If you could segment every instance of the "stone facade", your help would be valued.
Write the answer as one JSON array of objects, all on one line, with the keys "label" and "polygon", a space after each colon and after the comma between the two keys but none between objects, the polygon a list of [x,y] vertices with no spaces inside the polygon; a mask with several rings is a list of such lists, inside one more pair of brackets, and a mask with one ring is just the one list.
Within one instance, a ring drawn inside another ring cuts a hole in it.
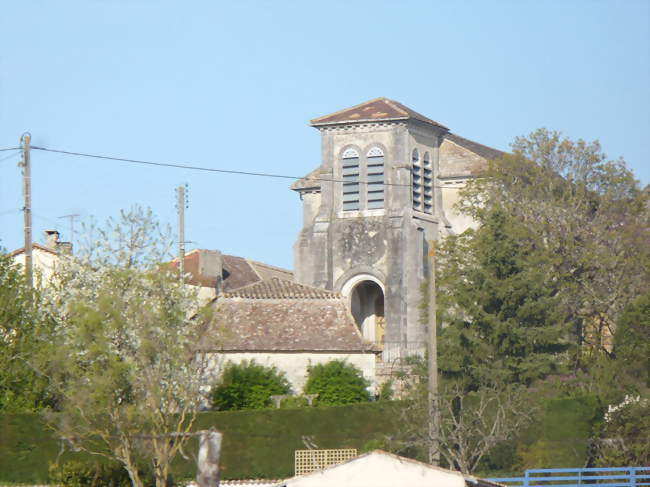
[{"label": "stone facade", "polygon": [[[364,337],[382,347],[384,361],[390,361],[414,354],[422,354],[425,348],[426,328],[420,321],[421,286],[429,273],[427,258],[429,242],[455,231],[454,224],[462,231],[472,224],[454,211],[445,193],[454,193],[483,168],[489,151],[500,152],[450,134],[446,127],[392,100],[381,98],[311,121],[312,125],[321,132],[321,166],[291,187],[300,194],[304,210],[303,227],[294,246],[294,275],[297,282],[338,292],[348,299],[349,306]],[[372,169],[377,160],[383,163],[383,172],[380,176]]]}]

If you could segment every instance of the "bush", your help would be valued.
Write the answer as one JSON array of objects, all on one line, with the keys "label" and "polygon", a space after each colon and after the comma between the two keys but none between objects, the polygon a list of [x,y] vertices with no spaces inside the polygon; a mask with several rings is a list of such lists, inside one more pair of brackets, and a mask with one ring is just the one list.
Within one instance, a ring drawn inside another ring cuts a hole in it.
[{"label": "bush", "polygon": [[292,396],[282,400],[280,406],[283,409],[291,409],[308,407],[309,403],[307,398],[303,396]]},{"label": "bush", "polygon": [[[63,487],[131,487],[132,483],[127,471],[121,464],[113,462],[106,462],[69,460],[61,464],[57,462],[49,464],[48,478],[50,483]],[[151,468],[139,467],[138,472],[144,485],[155,485],[155,479]],[[177,485],[170,474],[166,484],[171,487]]]},{"label": "bush", "polygon": [[113,464],[87,463],[73,460],[62,464],[54,463],[49,466],[49,476],[50,482],[63,487],[131,487],[131,482],[128,473],[122,466]]},{"label": "bush", "polygon": [[367,389],[369,382],[363,378],[361,371],[356,367],[341,360],[336,360],[323,364],[308,367],[308,379],[304,389],[305,394],[319,394],[316,403],[320,405],[341,405],[369,401],[370,397]]},{"label": "bush", "polygon": [[219,410],[261,409],[271,405],[270,395],[288,394],[290,390],[290,385],[284,374],[280,372],[274,367],[268,367],[257,364],[253,361],[244,361],[240,364],[228,364],[218,382],[211,393],[212,407]]}]

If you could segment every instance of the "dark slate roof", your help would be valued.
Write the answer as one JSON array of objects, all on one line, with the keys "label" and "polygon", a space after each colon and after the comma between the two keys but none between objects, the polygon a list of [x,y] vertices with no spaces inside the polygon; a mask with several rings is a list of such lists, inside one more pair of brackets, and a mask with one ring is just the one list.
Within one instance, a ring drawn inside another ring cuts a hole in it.
[{"label": "dark slate roof", "polygon": [[[252,298],[243,293],[245,298],[223,295],[213,301],[215,316],[208,331],[200,341],[200,348],[206,351],[257,352],[344,352],[353,353],[378,351],[374,346],[363,339],[347,308],[343,299],[329,296],[323,299],[290,297],[282,297],[287,289],[277,289],[272,292],[257,294]],[[270,300],[269,296],[278,296]]]},{"label": "dark slate roof", "polygon": [[492,148],[468,139],[464,138],[452,133],[447,133],[445,138],[463,147],[488,160],[496,159],[501,157],[506,154],[505,152]]},{"label": "dark slate roof", "polygon": [[273,278],[239,288],[233,291],[223,293],[222,297],[227,298],[264,299],[340,299],[339,295],[333,292],[323,289],[304,285],[284,279],[273,277]]},{"label": "dark slate roof", "polygon": [[349,123],[368,122],[395,120],[416,120],[447,130],[445,126],[407,107],[396,101],[382,97],[321,117],[311,120],[310,124],[316,127],[326,125]]}]

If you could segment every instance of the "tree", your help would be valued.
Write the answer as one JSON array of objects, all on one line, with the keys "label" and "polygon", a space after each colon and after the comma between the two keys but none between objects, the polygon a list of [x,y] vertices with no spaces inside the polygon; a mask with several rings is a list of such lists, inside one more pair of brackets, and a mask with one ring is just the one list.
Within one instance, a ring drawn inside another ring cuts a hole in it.
[{"label": "tree", "polygon": [[47,324],[38,311],[39,293],[27,286],[22,269],[14,264],[8,256],[0,254],[0,412],[16,412],[35,411],[52,404],[53,399],[47,390],[47,381],[33,369],[26,365],[26,359],[33,357],[37,352],[39,344],[38,337],[44,333]]},{"label": "tree", "polygon": [[627,307],[619,319],[614,338],[614,353],[616,360],[628,374],[640,381],[646,388],[650,388],[650,290],[640,296]]},{"label": "tree", "polygon": [[93,225],[89,234],[91,245],[82,250],[77,257],[61,256],[52,285],[44,290],[46,308],[55,324],[49,356],[49,366],[45,372],[61,396],[60,412],[50,415],[55,430],[76,448],[122,462],[134,486],[141,487],[143,482],[137,469],[141,461],[148,463],[154,474],[157,487],[167,486],[170,462],[186,443],[198,409],[202,402],[201,388],[207,363],[204,356],[196,351],[195,340],[205,332],[205,320],[189,318],[198,307],[196,293],[188,286],[184,286],[170,267],[162,264],[167,242],[150,212],[137,207],[122,213],[119,220],[110,219],[103,228]]},{"label": "tree", "polygon": [[318,394],[317,403],[321,405],[340,405],[368,401],[370,398],[368,390],[369,383],[358,368],[341,360],[335,360],[322,364],[308,367],[308,379],[304,389],[305,394]]},{"label": "tree", "polygon": [[401,429],[388,445],[397,452],[413,452],[413,449],[428,452],[432,449],[437,452],[446,466],[468,474],[475,472],[481,461],[498,444],[511,439],[533,420],[537,410],[526,401],[525,387],[515,384],[507,385],[493,381],[488,385],[482,385],[468,392],[465,382],[457,380],[445,380],[441,382],[437,396],[437,413],[439,426],[436,435],[429,428],[430,413],[426,361],[420,358],[410,357],[412,375],[400,377],[405,400],[396,406],[396,412],[400,417]]},{"label": "tree", "polygon": [[598,441],[595,461],[598,466],[633,465],[647,465],[650,461],[650,400],[639,396],[626,396],[622,402],[616,405],[610,405],[604,419],[602,438]]},{"label": "tree", "polygon": [[439,280],[441,320],[449,326],[443,330],[441,338],[441,369],[449,377],[470,377],[474,388],[496,374],[501,380],[527,383],[563,369],[589,366],[590,354],[611,356],[616,323],[625,307],[649,286],[650,278],[650,229],[647,199],[623,161],[607,161],[597,142],[571,141],[556,133],[542,129],[514,141],[512,153],[492,162],[482,177],[470,183],[461,196],[460,209],[475,219],[479,227],[447,240],[439,255]]},{"label": "tree", "polygon": [[447,326],[441,330],[439,344],[440,368],[445,377],[462,382],[467,391],[497,383],[514,383],[529,384],[534,380],[558,371],[560,367],[559,356],[569,348],[565,325],[567,317],[561,305],[560,283],[555,279],[545,256],[536,255],[534,237],[524,228],[518,227],[503,210],[496,209],[485,216],[482,227],[457,237],[450,237],[440,252],[439,283],[441,319]]},{"label": "tree", "polygon": [[271,396],[290,393],[290,385],[284,373],[279,373],[275,367],[266,367],[251,361],[245,361],[240,364],[228,364],[218,382],[211,392],[212,406],[219,410],[258,409],[268,407],[271,401]]},{"label": "tree", "polygon": [[578,341],[598,352],[611,353],[610,341],[618,318],[627,305],[648,287],[650,280],[650,234],[648,198],[621,159],[614,161],[607,160],[598,142],[572,141],[555,132],[540,129],[526,137],[516,137],[512,153],[492,162],[483,177],[472,182],[462,196],[461,208],[482,226],[495,210],[503,211],[520,229],[524,229],[533,239],[535,254],[541,257],[554,279],[561,287],[561,304],[570,322],[575,325]]}]

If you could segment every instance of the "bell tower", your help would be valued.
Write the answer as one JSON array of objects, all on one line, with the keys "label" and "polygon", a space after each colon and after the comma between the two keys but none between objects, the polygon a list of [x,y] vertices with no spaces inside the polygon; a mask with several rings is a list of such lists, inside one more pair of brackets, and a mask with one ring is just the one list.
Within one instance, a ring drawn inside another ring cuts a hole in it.
[{"label": "bell tower", "polygon": [[363,336],[383,349],[383,359],[388,361],[415,354],[422,354],[426,347],[426,328],[420,319],[421,287],[429,272],[427,263],[428,241],[437,239],[444,224],[441,194],[435,183],[438,174],[440,146],[449,129],[393,100],[379,98],[311,121],[311,125],[321,132],[321,165],[291,187],[300,194],[304,210],[303,227],[294,246],[295,277],[298,282],[339,292],[348,298],[351,312]]}]

